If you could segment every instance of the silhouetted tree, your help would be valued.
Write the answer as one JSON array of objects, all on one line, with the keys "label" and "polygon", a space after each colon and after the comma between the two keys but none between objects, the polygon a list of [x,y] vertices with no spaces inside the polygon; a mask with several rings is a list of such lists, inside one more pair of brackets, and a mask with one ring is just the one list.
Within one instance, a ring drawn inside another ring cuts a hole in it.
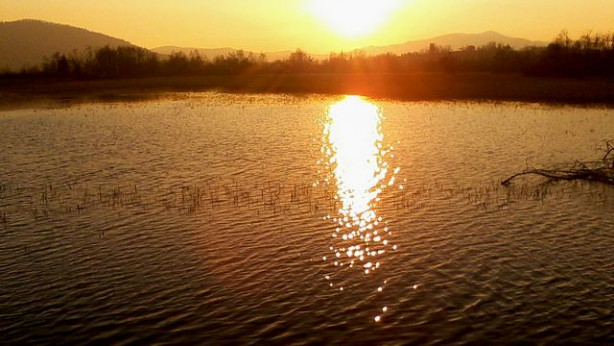
[{"label": "silhouetted tree", "polygon": [[522,73],[539,76],[562,77],[614,77],[614,35],[588,33],[575,40],[571,39],[566,31],[561,31],[547,47],[532,47],[516,50],[509,46],[493,42],[480,47],[468,46],[456,51],[432,43],[420,53],[407,53],[402,55],[386,54],[367,56],[364,52],[344,53],[332,53],[325,59],[316,62],[307,52],[298,49],[290,54],[287,59],[267,62],[264,54],[256,55],[239,50],[228,54],[215,57],[212,61],[202,57],[196,50],[189,53],[174,52],[164,60],[146,49],[135,47],[105,47],[95,50],[90,48],[80,53],[75,51],[68,55],[56,53],[46,59],[39,70],[22,71],[22,75],[41,74],[45,76],[65,78],[126,78],[168,75],[229,75],[295,73],[326,74],[371,73],[456,72]]},{"label": "silhouetted tree", "polygon": [[293,72],[305,72],[310,71],[313,66],[314,59],[310,56],[304,51],[298,48],[295,52],[291,53],[287,61],[289,66],[289,70]]}]

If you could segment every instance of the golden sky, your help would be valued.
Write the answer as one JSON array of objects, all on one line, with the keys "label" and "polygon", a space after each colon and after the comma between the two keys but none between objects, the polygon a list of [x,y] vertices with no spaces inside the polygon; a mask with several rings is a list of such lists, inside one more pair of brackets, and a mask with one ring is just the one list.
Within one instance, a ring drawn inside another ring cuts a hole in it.
[{"label": "golden sky", "polygon": [[321,53],[358,48],[370,45],[387,45],[452,33],[476,33],[493,30],[509,36],[548,41],[552,39],[564,28],[575,38],[589,31],[604,33],[614,30],[614,0],[325,0],[79,0],[0,0],[0,21],[8,21],[31,18],[72,25],[127,40],[134,44],[149,48],[166,45],[208,48],[231,47],[259,52],[301,49],[314,53]]}]

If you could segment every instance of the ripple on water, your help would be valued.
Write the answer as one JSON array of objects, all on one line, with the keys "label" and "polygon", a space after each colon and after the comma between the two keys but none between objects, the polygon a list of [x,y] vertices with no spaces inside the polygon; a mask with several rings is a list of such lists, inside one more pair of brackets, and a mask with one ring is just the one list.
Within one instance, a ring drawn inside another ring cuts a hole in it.
[{"label": "ripple on water", "polygon": [[528,178],[504,189],[497,181],[530,165],[552,165],[599,157],[596,147],[614,131],[612,110],[516,104],[462,103],[406,103],[343,97],[198,94],[180,94],[146,102],[85,104],[68,108],[0,112],[0,160],[0,333],[6,343],[141,343],[278,344],[415,343],[604,343],[612,337],[614,223],[610,217],[614,191],[609,187],[578,183],[545,184]]}]

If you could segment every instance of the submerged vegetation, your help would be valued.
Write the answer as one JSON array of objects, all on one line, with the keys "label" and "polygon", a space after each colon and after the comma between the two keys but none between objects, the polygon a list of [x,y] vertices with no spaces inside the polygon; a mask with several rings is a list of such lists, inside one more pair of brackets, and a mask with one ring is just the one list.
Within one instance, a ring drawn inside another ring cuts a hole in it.
[{"label": "submerged vegetation", "polygon": [[[102,211],[127,212],[137,215],[149,212],[188,216],[195,215],[213,220],[229,210],[248,210],[258,219],[294,215],[301,212],[322,217],[336,213],[342,207],[334,186],[316,187],[306,181],[289,185],[279,181],[254,182],[218,176],[213,176],[194,183],[184,184],[171,188],[158,188],[130,183],[93,186],[80,182],[60,183],[46,183],[38,187],[0,182],[0,230],[34,220],[42,221],[56,219],[66,215],[85,215]],[[505,188],[494,182],[478,186],[472,186],[455,183],[427,183],[383,195],[382,202],[397,212],[419,211],[428,208],[433,203],[461,203],[467,207],[485,211],[504,209],[519,201],[532,201],[541,202],[577,198],[578,191],[582,191],[583,197],[593,202],[609,203],[608,195],[604,195],[600,190],[588,189],[575,185],[555,189],[548,185],[520,184],[515,185],[507,184]]]}]

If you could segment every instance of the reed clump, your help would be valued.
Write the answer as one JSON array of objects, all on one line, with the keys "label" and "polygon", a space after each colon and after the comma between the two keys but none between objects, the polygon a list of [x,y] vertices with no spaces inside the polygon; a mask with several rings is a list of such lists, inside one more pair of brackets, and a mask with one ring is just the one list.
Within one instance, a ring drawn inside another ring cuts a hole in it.
[{"label": "reed clump", "polygon": [[106,209],[139,213],[149,210],[186,215],[205,214],[212,217],[218,212],[241,209],[250,210],[262,217],[273,215],[286,215],[297,212],[306,212],[312,214],[319,214],[337,212],[340,203],[331,187],[316,189],[311,183],[301,182],[290,184],[278,181],[243,180],[227,177],[210,177],[203,181],[163,187],[141,186],[134,184],[124,184],[107,186],[101,185],[94,187],[84,183],[45,184],[41,187],[35,186],[26,187],[3,184],[0,189],[0,224],[10,225],[11,220],[24,219],[24,216],[40,220],[66,215],[100,211]]}]

